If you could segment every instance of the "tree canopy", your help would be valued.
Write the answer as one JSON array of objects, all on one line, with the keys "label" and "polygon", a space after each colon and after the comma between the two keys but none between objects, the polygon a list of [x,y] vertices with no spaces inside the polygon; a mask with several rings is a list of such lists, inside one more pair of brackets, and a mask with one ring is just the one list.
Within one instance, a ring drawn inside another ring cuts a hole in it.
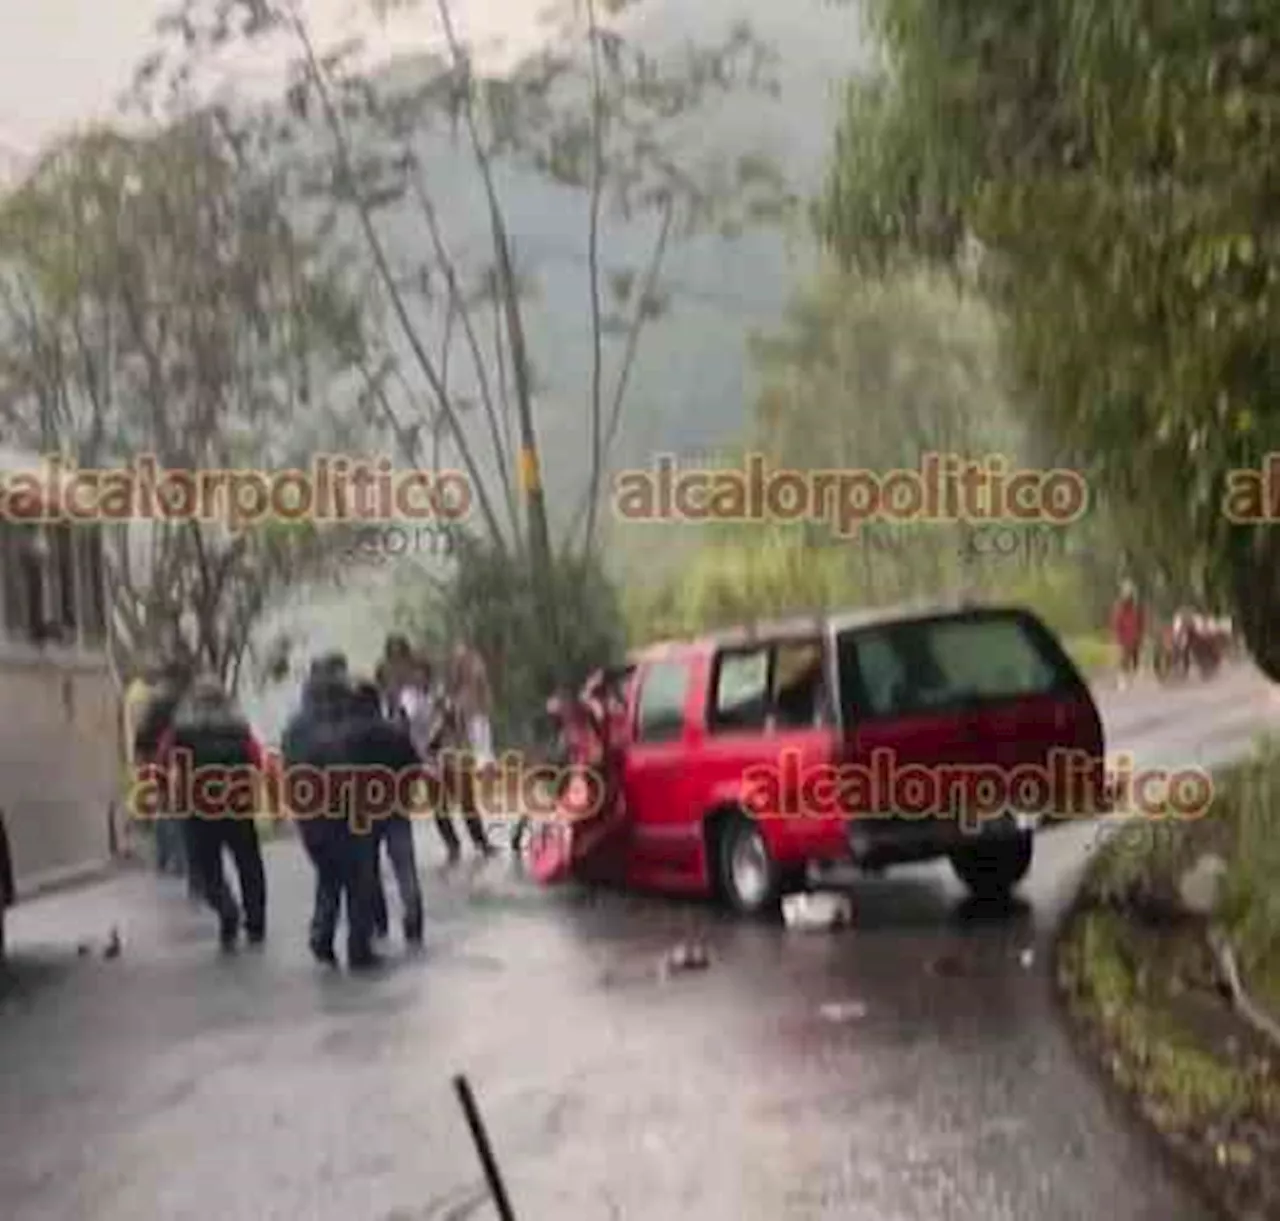
[{"label": "tree canopy", "polygon": [[[336,441],[331,392],[359,350],[359,320],[336,283],[320,274],[277,207],[272,180],[239,165],[208,116],[192,116],[182,123],[138,137],[103,128],[71,137],[52,146],[19,187],[0,202],[0,417],[9,435],[33,451],[57,455],[86,470],[118,468],[147,456],[162,470],[186,471],[298,466]],[[106,564],[115,656],[123,670],[179,632],[203,663],[234,683],[257,621],[278,591],[315,573],[339,540],[306,523],[270,522],[237,532],[222,523],[176,514],[107,530]]]},{"label": "tree canopy", "polygon": [[1251,650],[1271,676],[1280,678],[1280,641],[1272,642],[1268,625],[1280,603],[1280,553],[1269,525],[1232,521],[1224,510],[1232,471],[1260,468],[1280,437],[1280,405],[1277,401],[1280,246],[1278,148],[1273,137],[1280,98],[1280,9],[1256,1],[1121,5],[1090,0],[987,0],[960,8],[930,0],[868,0],[871,23],[886,52],[880,72],[850,83],[825,193],[815,209],[819,232],[846,263],[879,271],[918,258],[977,275],[1009,319],[1009,354],[1024,405],[1061,448],[1123,512],[1131,536],[1179,561],[1186,582],[1233,592]]}]

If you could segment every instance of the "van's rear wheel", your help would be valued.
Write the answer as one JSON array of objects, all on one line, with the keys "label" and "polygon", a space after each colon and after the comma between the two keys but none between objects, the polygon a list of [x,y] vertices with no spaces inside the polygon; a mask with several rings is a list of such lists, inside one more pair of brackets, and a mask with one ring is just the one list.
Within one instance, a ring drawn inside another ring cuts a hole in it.
[{"label": "van's rear wheel", "polygon": [[1024,832],[1007,839],[965,847],[951,856],[952,866],[960,880],[976,899],[1001,899],[1007,897],[1029,872],[1033,856],[1033,838],[1031,833]]},{"label": "van's rear wheel", "polygon": [[783,880],[781,871],[771,855],[759,827],[745,815],[737,814],[730,817],[723,826],[719,837],[717,858],[720,890],[730,908],[740,915],[755,917],[775,914],[779,910]]}]

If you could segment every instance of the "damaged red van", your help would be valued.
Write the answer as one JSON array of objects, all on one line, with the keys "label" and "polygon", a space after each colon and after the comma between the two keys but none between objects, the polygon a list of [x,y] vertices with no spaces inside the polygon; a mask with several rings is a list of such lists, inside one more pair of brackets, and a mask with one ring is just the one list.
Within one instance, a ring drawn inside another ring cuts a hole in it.
[{"label": "damaged red van", "polygon": [[692,641],[653,645],[631,658],[613,790],[623,805],[597,814],[610,829],[574,826],[573,874],[668,892],[715,895],[741,914],[775,912],[783,894],[806,888],[811,866],[851,862],[867,872],[944,857],[975,896],[999,897],[1015,888],[1031,867],[1035,831],[1046,818],[1096,813],[1106,808],[1104,731],[1090,689],[1053,634],[1033,613],[1018,607],[964,605],[944,608],[882,609],[748,627]]}]

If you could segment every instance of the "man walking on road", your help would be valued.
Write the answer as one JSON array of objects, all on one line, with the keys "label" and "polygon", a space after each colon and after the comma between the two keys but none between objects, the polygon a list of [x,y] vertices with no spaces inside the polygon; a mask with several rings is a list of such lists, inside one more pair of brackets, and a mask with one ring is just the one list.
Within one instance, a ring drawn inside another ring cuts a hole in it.
[{"label": "man walking on road", "polygon": [[[491,721],[491,690],[486,666],[478,652],[464,643],[454,649],[447,690],[450,730],[444,771],[445,794],[460,806],[470,836],[484,858],[494,855],[494,849],[488,840],[478,806],[479,788],[495,765]],[[441,818],[440,825],[450,851],[450,862],[456,861],[458,853],[456,833],[446,819]]]},{"label": "man walking on road", "polygon": [[[156,762],[186,776],[192,791],[179,794],[171,815],[184,819],[189,867],[206,901],[219,916],[222,949],[234,949],[243,922],[249,945],[262,944],[266,930],[266,883],[259,835],[254,819],[257,802],[249,809],[235,809],[233,788],[225,771],[220,784],[213,783],[213,769],[252,769],[265,778],[265,756],[249,726],[216,680],[205,678],[197,681],[176,710],[172,729],[161,741]],[[226,883],[222,857],[224,847],[232,854],[241,887],[239,904]]]},{"label": "man walking on road", "polygon": [[348,793],[334,781],[334,768],[348,768],[349,729],[354,717],[353,696],[346,679],[345,659],[332,655],[315,663],[303,692],[301,707],[287,726],[282,743],[286,801],[290,793],[290,773],[304,768],[320,781],[321,794],[315,808],[293,812],[298,819],[299,834],[316,873],[315,897],[309,944],[315,959],[327,965],[337,965],[334,944],[341,907],[346,906],[348,967],[367,970],[380,962],[372,947],[375,921],[376,842],[372,834],[359,834],[353,827]]},{"label": "man walking on road", "polygon": [[[389,918],[380,865],[381,845],[386,845],[402,903],[404,936],[410,946],[420,946],[423,939],[423,900],[409,810],[396,810],[379,820],[373,829],[375,861],[373,901],[375,930],[378,937],[387,937]],[[397,780],[420,769],[419,759],[406,729],[383,716],[381,692],[375,684],[361,683],[356,686],[354,696],[355,716],[346,732],[343,750],[359,767],[388,772]]]}]

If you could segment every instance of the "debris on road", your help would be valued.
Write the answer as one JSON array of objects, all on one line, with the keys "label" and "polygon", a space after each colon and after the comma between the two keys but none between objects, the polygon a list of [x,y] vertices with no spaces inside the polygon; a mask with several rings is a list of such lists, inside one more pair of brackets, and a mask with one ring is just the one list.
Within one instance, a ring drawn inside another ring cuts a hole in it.
[{"label": "debris on road", "polygon": [[706,969],[709,965],[710,959],[706,946],[699,941],[679,942],[664,955],[660,970],[664,977],[681,972]]},{"label": "debris on road", "polygon": [[111,929],[103,954],[104,959],[111,960],[119,957],[122,951],[122,945],[118,930],[114,925]]},{"label": "debris on road", "polygon": [[1019,955],[1020,963],[1024,969],[1029,969],[1033,966],[1035,958],[1034,950],[1030,948],[1023,949]]},{"label": "debris on road", "polygon": [[926,970],[930,975],[945,977],[960,977],[966,973],[966,964],[960,955],[953,953],[936,956],[926,963]]},{"label": "debris on road", "polygon": [[853,912],[852,903],[848,896],[829,892],[821,893],[789,895],[783,901],[783,917],[787,928],[797,931],[834,931],[852,925]]},{"label": "debris on road", "polygon": [[825,1019],[834,1023],[839,1023],[859,1020],[867,1016],[867,1006],[859,1001],[849,1001],[847,1002],[831,1002],[821,1005],[818,1012]]}]

